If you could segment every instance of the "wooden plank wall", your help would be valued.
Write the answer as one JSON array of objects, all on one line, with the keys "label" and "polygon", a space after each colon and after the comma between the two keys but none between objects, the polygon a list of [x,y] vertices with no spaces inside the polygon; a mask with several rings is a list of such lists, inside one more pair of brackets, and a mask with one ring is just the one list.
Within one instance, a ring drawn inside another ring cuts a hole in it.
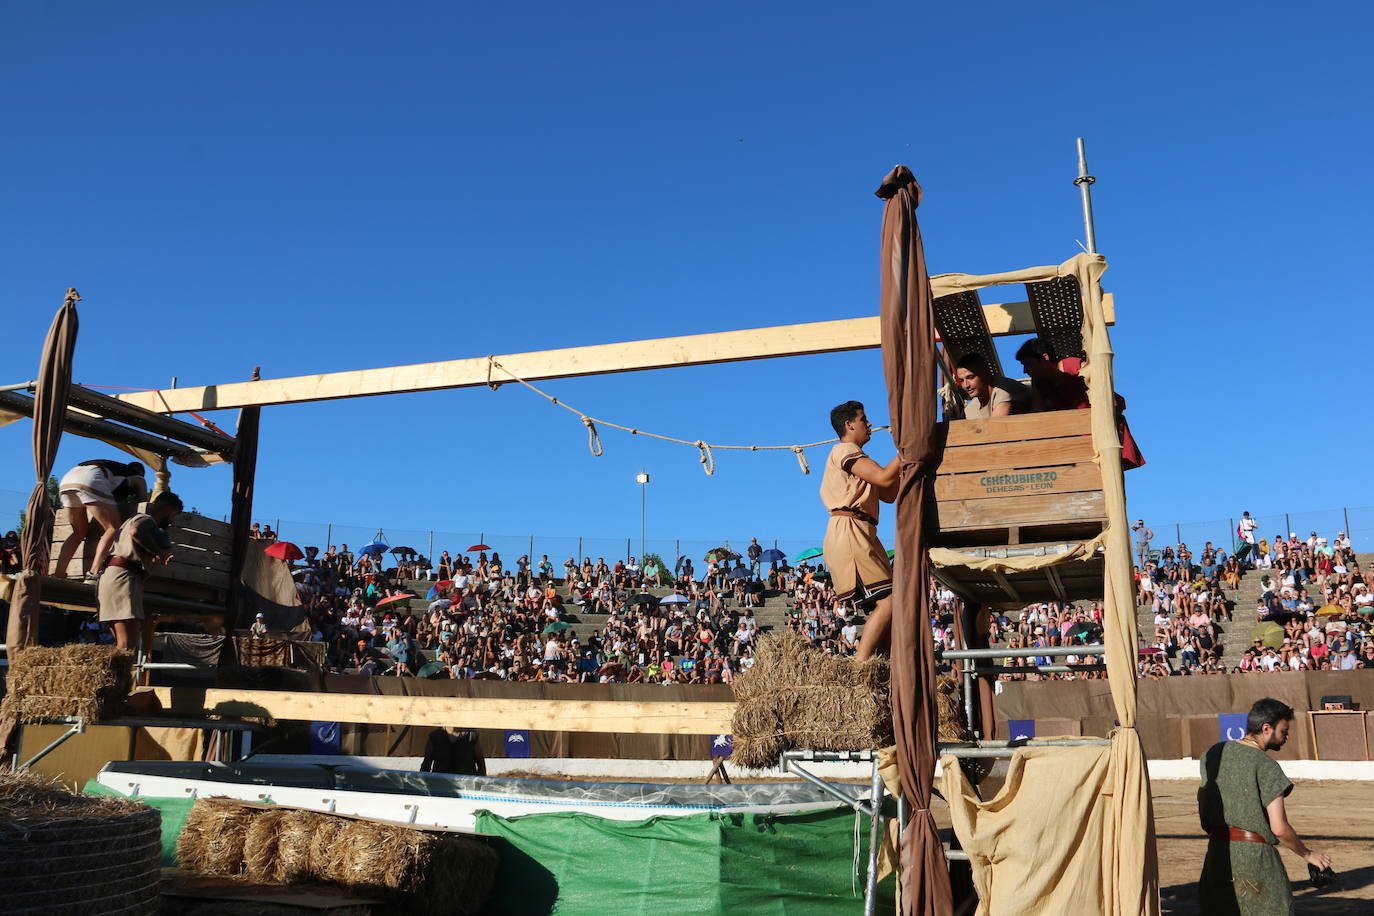
[{"label": "wooden plank wall", "polygon": [[941,533],[978,529],[1075,524],[1106,519],[1101,474],[1093,460],[1089,410],[1066,410],[983,420],[949,420],[946,445],[935,483],[935,523]]},{"label": "wooden plank wall", "polygon": [[[182,513],[168,531],[174,543],[172,563],[155,567],[145,584],[145,591],[199,600],[221,601],[228,589],[231,557],[228,523],[189,513]],[[101,533],[99,528],[92,524],[91,532],[80,547],[68,568],[68,576],[72,575],[87,567],[86,557],[93,556]],[[59,510],[54,529],[49,568],[50,574],[55,568],[58,554],[71,529],[64,510]]]}]

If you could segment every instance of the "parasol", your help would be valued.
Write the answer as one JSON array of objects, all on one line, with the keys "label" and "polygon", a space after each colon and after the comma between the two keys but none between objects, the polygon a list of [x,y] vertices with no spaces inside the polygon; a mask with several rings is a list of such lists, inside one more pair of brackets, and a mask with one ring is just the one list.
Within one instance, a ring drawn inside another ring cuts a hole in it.
[{"label": "parasol", "polygon": [[762,552],[760,557],[760,561],[766,563],[784,562],[787,556],[781,551],[775,548],[770,548]]},{"label": "parasol", "polygon": [[1329,604],[1317,610],[1315,613],[1319,616],[1329,617],[1342,616],[1346,613],[1345,609],[1336,604]]},{"label": "parasol", "polygon": [[823,550],[817,546],[803,551],[795,556],[792,562],[797,563],[801,563],[813,558],[818,557],[823,555]]},{"label": "parasol", "polygon": [[1283,645],[1285,633],[1282,627],[1272,622],[1261,622],[1252,629],[1251,640],[1260,642],[1264,645],[1277,649]]},{"label": "parasol", "polygon": [[468,547],[467,552],[482,551],[487,551],[492,549],[489,546],[481,543]]},{"label": "parasol", "polygon": [[689,599],[683,595],[674,593],[659,600],[659,605],[672,605],[685,604],[689,603]]},{"label": "parasol", "polygon": [[290,562],[304,557],[304,553],[293,542],[277,541],[267,547],[264,551],[266,555]]},{"label": "parasol", "polygon": [[402,593],[404,594],[393,595],[385,598],[377,602],[375,607],[379,607],[407,599],[418,597],[411,593]]},{"label": "parasol", "polygon": [[553,621],[544,627],[542,631],[542,635],[548,635],[561,632],[570,628],[571,625],[562,621]]}]

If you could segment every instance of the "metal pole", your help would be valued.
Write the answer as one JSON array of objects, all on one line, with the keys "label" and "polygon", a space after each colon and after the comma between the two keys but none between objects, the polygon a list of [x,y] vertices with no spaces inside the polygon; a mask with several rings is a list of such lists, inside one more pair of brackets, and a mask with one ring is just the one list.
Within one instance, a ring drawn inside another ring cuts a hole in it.
[{"label": "metal pole", "polygon": [[1176,539],[1175,546],[1182,543],[1181,538],[1181,530],[1180,525],[1176,522]]},{"label": "metal pole", "polygon": [[645,551],[646,533],[647,491],[647,474],[642,471],[645,481],[641,486],[641,547],[640,562],[642,566]]},{"label": "metal pole", "polygon": [[869,850],[864,909],[865,916],[873,916],[876,912],[877,866],[880,830],[882,821],[881,806],[884,788],[876,757],[872,764],[871,791],[871,819],[869,835]]},{"label": "metal pole", "polygon": [[434,555],[433,550],[434,531],[429,531],[427,556],[432,564]]},{"label": "metal pole", "polygon": [[1353,538],[1351,534],[1351,528],[1348,515],[1348,508],[1343,507],[1343,514],[1345,525],[1345,533],[1347,538],[1351,538],[1353,547]]},{"label": "metal pole", "polygon": [[583,560],[583,540],[582,536],[578,536],[578,544],[577,561],[580,567]]},{"label": "metal pole", "polygon": [[534,537],[531,533],[529,537],[529,542],[527,558],[530,562],[532,568],[533,566],[533,543]]},{"label": "metal pole", "polygon": [[1290,519],[1288,514],[1286,511],[1285,516],[1285,529],[1290,532],[1293,532]]},{"label": "metal pole", "polygon": [[332,523],[327,523],[327,532],[325,549],[327,550],[332,544]]},{"label": "metal pole", "polygon": [[1095,177],[1089,174],[1086,159],[1084,138],[1079,137],[1077,141],[1078,163],[1078,177],[1073,181],[1080,189],[1082,201],[1086,238],[1086,248],[1089,253],[1097,253],[1094,222],[1090,186],[1096,181]]},{"label": "metal pole", "polygon": [[1229,531],[1232,532],[1231,538],[1233,542],[1233,550],[1238,548],[1239,544],[1236,544],[1237,538],[1234,533],[1236,530],[1236,525],[1233,517],[1228,517]]}]

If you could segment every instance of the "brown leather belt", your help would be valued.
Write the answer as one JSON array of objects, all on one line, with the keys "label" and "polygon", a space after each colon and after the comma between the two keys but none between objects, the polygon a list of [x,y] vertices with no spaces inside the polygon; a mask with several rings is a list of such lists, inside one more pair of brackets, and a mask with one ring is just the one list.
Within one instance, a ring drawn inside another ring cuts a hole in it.
[{"label": "brown leather belt", "polygon": [[849,508],[842,508],[838,509],[832,509],[829,514],[833,517],[851,517],[867,523],[876,525],[878,520],[859,509]]},{"label": "brown leather belt", "polygon": [[132,572],[141,574],[145,572],[144,566],[136,561],[113,555],[107,559],[107,567],[117,567],[129,569]]},{"label": "brown leather belt", "polygon": [[1227,827],[1227,828],[1210,831],[1209,836],[1220,841],[1239,842],[1251,842],[1269,844],[1265,838],[1257,833],[1235,827]]}]

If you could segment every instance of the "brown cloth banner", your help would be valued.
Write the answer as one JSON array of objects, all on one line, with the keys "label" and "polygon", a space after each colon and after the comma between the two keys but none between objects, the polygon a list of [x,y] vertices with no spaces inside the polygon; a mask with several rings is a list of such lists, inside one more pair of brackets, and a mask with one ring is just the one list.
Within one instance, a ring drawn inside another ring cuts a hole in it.
[{"label": "brown cloth banner", "polygon": [[900,908],[905,915],[946,916],[952,912],[952,896],[947,864],[930,810],[936,756],[935,659],[929,616],[928,572],[923,523],[926,492],[936,463],[934,330],[931,293],[916,212],[922,191],[908,167],[899,164],[886,176],[876,194],[887,202],[883,216],[880,257],[881,291],[880,328],[892,437],[899,453],[901,470],[897,494],[892,632],[892,704],[897,757],[903,794],[913,814],[903,834],[900,855]]}]

